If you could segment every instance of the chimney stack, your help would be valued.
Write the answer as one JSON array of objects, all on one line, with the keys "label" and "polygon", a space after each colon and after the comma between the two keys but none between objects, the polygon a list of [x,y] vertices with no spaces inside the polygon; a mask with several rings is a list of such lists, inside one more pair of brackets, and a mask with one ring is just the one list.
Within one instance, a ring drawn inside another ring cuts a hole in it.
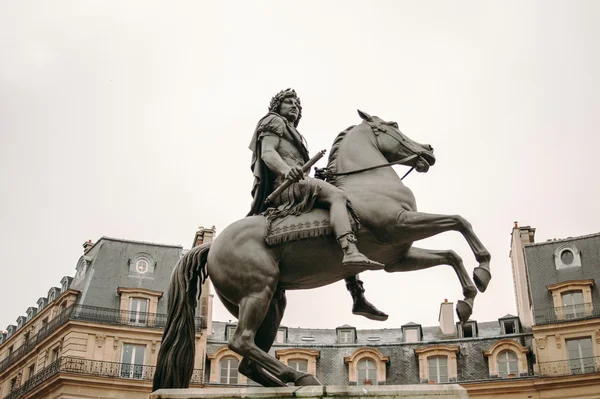
[{"label": "chimney stack", "polygon": [[440,306],[439,318],[438,318],[441,330],[443,335],[456,335],[456,328],[454,320],[454,307],[452,302],[448,302],[445,298],[444,301]]},{"label": "chimney stack", "polygon": [[215,236],[216,232],[216,228],[214,225],[210,228],[205,228],[201,225],[195,235],[194,242],[192,246],[193,247],[195,247],[204,243],[212,242]]},{"label": "chimney stack", "polygon": [[83,246],[84,250],[84,253],[85,255],[94,244],[91,240],[86,240],[88,241],[84,242],[82,246]]}]

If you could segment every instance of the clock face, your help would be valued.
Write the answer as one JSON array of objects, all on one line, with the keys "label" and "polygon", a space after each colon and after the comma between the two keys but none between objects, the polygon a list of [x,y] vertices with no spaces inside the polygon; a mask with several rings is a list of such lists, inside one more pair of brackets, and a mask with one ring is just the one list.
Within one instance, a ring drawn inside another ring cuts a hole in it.
[{"label": "clock face", "polygon": [[141,259],[136,262],[136,271],[141,274],[143,274],[147,272],[148,270],[148,263],[145,259]]}]

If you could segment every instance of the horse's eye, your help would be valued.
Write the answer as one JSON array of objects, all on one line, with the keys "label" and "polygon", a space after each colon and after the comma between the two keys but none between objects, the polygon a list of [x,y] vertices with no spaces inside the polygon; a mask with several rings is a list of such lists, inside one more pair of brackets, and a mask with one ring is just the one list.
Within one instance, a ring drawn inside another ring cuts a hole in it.
[{"label": "horse's eye", "polygon": [[399,127],[397,123],[396,122],[392,122],[391,124],[394,128],[398,129]]}]

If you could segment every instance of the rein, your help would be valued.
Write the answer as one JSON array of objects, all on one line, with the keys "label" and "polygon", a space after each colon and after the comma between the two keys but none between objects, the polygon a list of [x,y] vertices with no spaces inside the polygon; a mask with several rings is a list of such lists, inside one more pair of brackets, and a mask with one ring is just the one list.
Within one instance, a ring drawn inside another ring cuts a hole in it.
[{"label": "rein", "polygon": [[[416,158],[422,157],[422,152],[417,152],[400,160],[384,164],[377,165],[360,169],[344,172],[334,173],[329,170],[329,168],[315,168],[318,174],[322,174],[326,180],[332,177],[350,175],[356,174],[384,167],[391,166],[408,162]],[[378,131],[382,132],[388,135],[398,141],[398,140],[385,130],[371,123],[365,121],[372,129],[377,137]],[[401,177],[401,181],[413,171],[415,167],[414,166]]]}]

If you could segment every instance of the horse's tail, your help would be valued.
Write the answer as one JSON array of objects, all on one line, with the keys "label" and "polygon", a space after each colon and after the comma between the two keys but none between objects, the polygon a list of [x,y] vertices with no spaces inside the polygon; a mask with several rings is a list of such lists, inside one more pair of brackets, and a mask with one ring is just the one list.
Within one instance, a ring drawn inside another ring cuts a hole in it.
[{"label": "horse's tail", "polygon": [[195,311],[197,300],[201,293],[201,285],[206,279],[208,275],[206,264],[211,243],[205,243],[192,249],[181,258],[172,272],[171,280],[168,292],[168,308],[166,325],[157,361],[156,370],[153,381],[153,391],[164,388],[188,388],[193,371],[195,350]]}]

